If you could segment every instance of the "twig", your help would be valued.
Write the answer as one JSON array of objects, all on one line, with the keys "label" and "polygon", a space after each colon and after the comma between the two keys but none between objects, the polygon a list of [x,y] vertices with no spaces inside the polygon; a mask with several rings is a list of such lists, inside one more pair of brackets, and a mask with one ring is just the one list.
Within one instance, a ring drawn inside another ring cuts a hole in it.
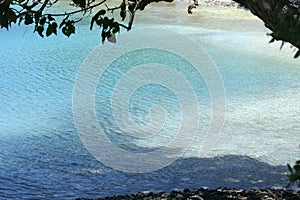
[{"label": "twig", "polygon": [[71,15],[81,12],[90,10],[106,2],[108,0],[104,0],[94,5],[87,8],[82,9],[70,12],[61,13],[55,14],[56,13],[50,14],[52,13],[43,14],[45,15],[58,16],[62,16]]}]

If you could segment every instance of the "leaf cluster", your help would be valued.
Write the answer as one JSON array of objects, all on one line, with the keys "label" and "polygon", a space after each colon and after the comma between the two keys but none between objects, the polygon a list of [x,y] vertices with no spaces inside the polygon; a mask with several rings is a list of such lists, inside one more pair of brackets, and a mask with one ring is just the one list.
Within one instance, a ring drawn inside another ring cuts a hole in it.
[{"label": "leaf cluster", "polygon": [[[277,22],[273,28],[273,32],[268,35],[272,36],[272,38],[269,43],[271,43],[277,40],[281,40],[283,41],[281,47],[282,48],[284,44],[284,40],[292,43],[293,44],[300,44],[300,38],[299,34],[300,26],[300,9],[299,9],[297,14],[290,14],[279,16],[277,18]],[[294,58],[298,58],[300,55],[300,49],[298,48],[294,56]]]},{"label": "leaf cluster", "polygon": [[[121,27],[129,30],[132,26],[135,9],[136,1],[122,0],[120,5],[114,8],[109,8],[105,3],[110,0],[101,0],[100,2],[96,2],[96,0],[72,0],[72,5],[76,7],[78,10],[62,13],[52,13],[46,12],[46,9],[50,7],[59,0],[50,1],[52,0],[35,0],[31,5],[29,1],[21,0],[0,0],[0,27],[8,30],[12,24],[16,24],[18,21],[18,25],[34,25],[34,32],[37,32],[40,37],[48,37],[52,35],[57,35],[59,29],[63,35],[69,37],[76,32],[76,24],[84,18],[85,14],[92,15],[90,26],[91,31],[96,25],[100,30],[102,42],[106,40],[111,41],[115,41],[115,34],[120,32]],[[117,16],[120,20],[115,20],[110,13],[114,13],[115,11],[119,11]],[[127,26],[122,24],[128,16],[132,18]],[[79,20],[75,20],[73,16],[79,13],[81,17]],[[100,9],[93,14],[92,9]]]},{"label": "leaf cluster", "polygon": [[6,28],[8,30],[12,23],[16,23],[17,21],[17,16],[15,12],[10,6],[12,2],[12,1],[7,0],[9,1],[0,1],[0,27],[2,28]]},{"label": "leaf cluster", "polygon": [[107,14],[105,9],[98,11],[92,18],[90,26],[90,30],[92,30],[95,23],[101,30],[101,35],[102,41],[103,43],[106,39],[110,40],[113,36],[114,38],[114,34],[119,32],[120,30],[120,28],[119,23],[114,20],[114,18],[109,18],[103,15]]},{"label": "leaf cluster", "polygon": [[289,180],[289,182],[287,186],[288,187],[289,187],[293,184],[297,182],[298,182],[298,187],[300,187],[300,160],[298,160],[298,162],[297,160],[295,164],[292,168],[290,164],[287,164],[288,170],[289,170],[289,174],[287,176]]}]

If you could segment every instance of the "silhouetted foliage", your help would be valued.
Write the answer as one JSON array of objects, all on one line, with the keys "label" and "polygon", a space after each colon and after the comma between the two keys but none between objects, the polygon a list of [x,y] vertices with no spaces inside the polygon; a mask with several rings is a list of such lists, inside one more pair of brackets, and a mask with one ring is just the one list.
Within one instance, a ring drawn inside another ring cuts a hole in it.
[{"label": "silhouetted foliage", "polygon": [[262,0],[258,1],[250,0],[233,0],[243,5],[249,9],[252,13],[258,17],[264,22],[266,27],[270,29],[273,32],[269,34],[272,38],[271,42],[278,41],[282,41],[282,47],[285,41],[293,45],[297,50],[294,56],[295,58],[299,57],[300,53],[300,19],[299,0]]},{"label": "silhouetted foliage", "polygon": [[[8,29],[14,24],[34,25],[34,32],[36,32],[42,37],[46,36],[57,35],[58,29],[65,35],[69,37],[76,32],[76,23],[82,20],[83,17],[88,16],[91,18],[90,30],[97,26],[100,30],[103,43],[107,39],[111,38],[123,28],[129,30],[132,28],[133,21],[137,10],[143,10],[149,3],[162,1],[171,2],[174,0],[119,0],[120,5],[113,8],[109,8],[106,3],[111,2],[115,2],[115,0],[71,0],[70,9],[60,13],[51,13],[50,8],[60,0],[36,0],[32,1],[26,0],[0,0],[0,27]],[[295,0],[263,0],[259,1],[251,0],[232,0],[247,8],[255,15],[264,21],[266,27],[273,32],[269,34],[272,38],[271,42],[278,40],[290,43],[298,49],[294,57],[296,58],[300,56],[300,16],[299,1]],[[187,9],[188,13],[192,14],[192,10],[198,6],[198,0],[194,0],[193,4],[189,5]],[[117,13],[117,20],[112,17],[111,13]],[[93,9],[99,9],[92,13]],[[80,19],[77,18],[79,14]]]},{"label": "silhouetted foliage", "polygon": [[[62,33],[68,37],[75,33],[76,29],[76,24],[86,16],[91,16],[91,22],[90,29],[92,30],[94,26],[100,27],[102,42],[109,38],[113,37],[115,33],[119,32],[121,27],[130,30],[133,22],[134,14],[137,9],[138,1],[122,0],[120,5],[110,9],[105,3],[112,0],[103,0],[99,2],[92,0],[72,0],[72,4],[69,5],[77,9],[73,11],[67,11],[60,13],[52,13],[46,9],[57,3],[59,0],[50,1],[52,0],[46,0],[42,1],[36,0],[32,2],[23,0],[0,0],[0,27],[8,29],[14,24],[34,25],[34,32],[36,32],[42,37],[46,36],[57,35],[58,29],[60,29]],[[119,11],[120,21],[117,21],[106,13],[109,12],[111,13]],[[100,9],[96,14],[91,14],[93,9]],[[121,23],[128,17],[127,25]],[[77,18],[79,13],[80,19]]]},{"label": "silhouetted foliage", "polygon": [[298,182],[298,187],[300,187],[300,160],[298,160],[298,162],[297,160],[295,164],[292,168],[290,164],[286,165],[288,166],[289,174],[287,176],[289,180],[289,182],[287,186],[288,187],[289,187],[293,184]]}]

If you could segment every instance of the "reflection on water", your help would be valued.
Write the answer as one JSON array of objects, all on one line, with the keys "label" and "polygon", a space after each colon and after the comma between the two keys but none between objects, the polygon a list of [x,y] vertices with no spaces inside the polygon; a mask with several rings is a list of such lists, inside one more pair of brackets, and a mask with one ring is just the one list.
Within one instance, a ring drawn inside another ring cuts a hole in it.
[{"label": "reflection on water", "polygon": [[[187,34],[202,45],[209,53],[219,69],[224,81],[227,97],[226,117],[223,132],[216,146],[207,158],[198,158],[196,153],[201,140],[195,142],[184,158],[177,161],[167,168],[151,173],[138,175],[118,172],[102,165],[88,153],[82,144],[74,128],[71,110],[73,84],[81,62],[100,40],[99,34],[95,32],[90,33],[86,25],[79,27],[78,32],[73,38],[67,39],[61,36],[44,39],[32,34],[32,30],[26,27],[14,28],[9,32],[0,29],[1,56],[0,63],[0,106],[0,198],[59,198],[94,197],[134,192],[141,190],[169,190],[173,188],[198,187],[202,186],[217,187],[221,186],[242,188],[282,186],[286,183],[284,175],[286,163],[294,161],[299,156],[300,108],[300,78],[299,61],[293,60],[289,48],[279,52],[277,45],[267,45],[268,39],[265,35],[266,31],[258,21],[243,11],[224,9],[208,9],[200,8],[191,16],[184,15],[182,4],[176,4],[181,9],[173,10],[172,6],[162,7],[154,5],[146,9],[144,15],[139,16],[135,27],[155,26],[172,29]],[[130,105],[131,112],[137,122],[145,123],[150,102],[140,98],[151,94],[149,90],[159,94],[160,89],[150,86],[137,90]],[[176,102],[171,93],[164,92],[165,97],[152,100],[164,102],[171,117],[168,122],[172,126],[172,120],[176,123]],[[106,107],[101,107],[104,100],[97,93],[97,112],[105,111]],[[203,116],[208,122],[210,118],[205,118],[207,101],[202,101]],[[198,95],[207,95],[207,91],[199,89]],[[106,123],[105,128],[112,130],[111,123]],[[223,157],[221,155],[237,155]],[[240,21],[236,16],[243,17]],[[172,8],[172,12],[165,11]],[[136,143],[141,146],[146,144]],[[217,12],[218,16],[213,17]]]}]

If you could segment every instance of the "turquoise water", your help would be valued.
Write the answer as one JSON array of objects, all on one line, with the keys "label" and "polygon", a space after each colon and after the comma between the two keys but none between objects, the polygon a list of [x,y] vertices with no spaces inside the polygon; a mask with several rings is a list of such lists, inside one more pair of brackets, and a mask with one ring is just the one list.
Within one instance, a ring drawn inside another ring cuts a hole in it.
[{"label": "turquoise water", "polygon": [[[184,156],[168,167],[150,173],[136,174],[120,172],[102,165],[85,149],[75,129],[72,114],[72,91],[77,72],[84,59],[101,41],[98,32],[90,32],[84,21],[80,26],[76,35],[69,39],[60,36],[42,39],[32,33],[32,29],[25,27],[17,27],[8,32],[0,29],[0,81],[0,161],[0,199],[23,199],[41,198],[50,199],[57,198],[96,197],[153,190],[165,190],[202,187],[207,186],[211,188],[222,187],[251,188],[280,187],[285,186],[286,180],[284,175],[286,162],[292,162],[299,157],[300,105],[300,65],[298,60],[294,60],[288,48],[280,52],[277,46],[267,44],[266,30],[252,25],[257,23],[247,19],[238,22],[248,29],[236,30],[236,20],[227,19],[229,23],[222,28],[218,24],[213,28],[212,21],[202,26],[195,26],[195,21],[187,23],[189,19],[184,17],[183,24],[180,18],[176,18],[172,24],[166,16],[161,19],[161,25],[154,24],[155,27],[169,28],[188,35],[204,47],[216,64],[223,79],[226,92],[226,113],[223,131],[216,145],[205,158],[199,157],[197,153],[201,144],[201,137],[195,142]],[[149,119],[146,114],[153,103],[162,103],[167,111],[168,120],[166,123],[171,131],[178,122],[179,114],[178,102],[166,88],[150,85],[137,90],[130,105],[131,111],[137,123],[145,123]],[[110,111],[104,102],[111,90],[109,85],[103,90],[98,86],[96,98],[96,107],[99,121],[110,134],[110,138],[118,145],[122,145],[124,136],[115,129],[110,115],[99,115]],[[206,123],[208,119],[210,104],[207,90],[202,80],[190,78],[192,82],[199,87],[195,87],[198,97],[204,99],[201,106]],[[141,150],[148,151],[150,147],[163,145],[161,141],[153,141],[146,144],[141,141],[135,141],[134,144],[126,143],[132,151]],[[136,27],[154,26],[146,11],[144,17],[137,21]],[[100,91],[105,91],[104,97]]]}]

